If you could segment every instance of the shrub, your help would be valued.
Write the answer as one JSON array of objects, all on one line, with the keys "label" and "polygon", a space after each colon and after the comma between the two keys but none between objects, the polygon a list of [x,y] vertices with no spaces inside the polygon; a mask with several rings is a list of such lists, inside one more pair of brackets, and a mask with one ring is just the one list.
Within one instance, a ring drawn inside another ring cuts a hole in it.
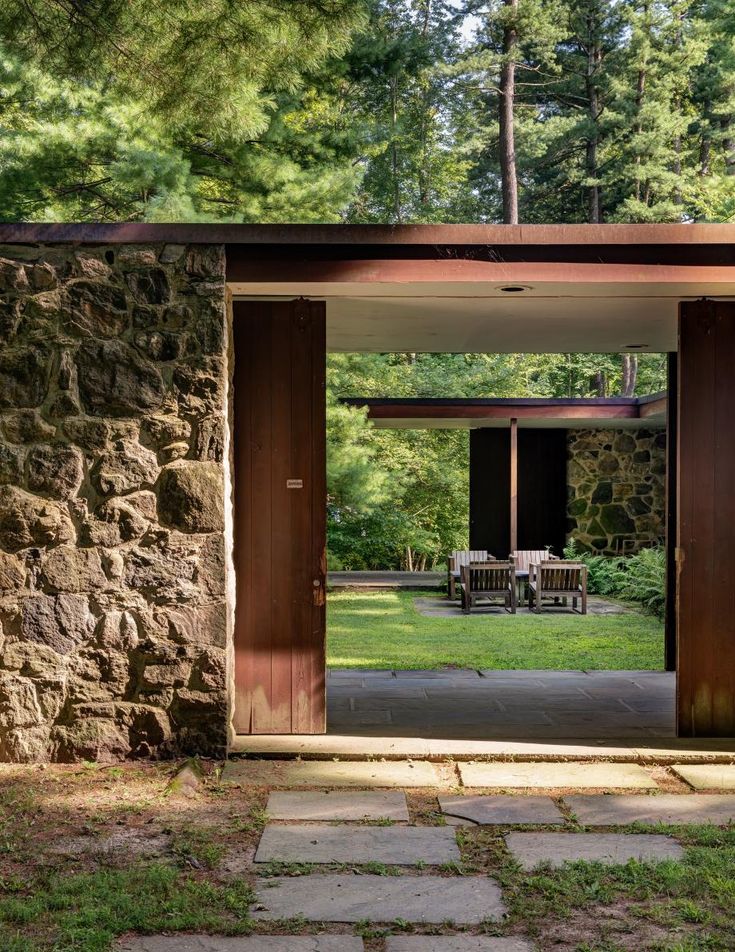
[{"label": "shrub", "polygon": [[664,616],[666,596],[666,558],[664,549],[660,547],[645,548],[634,555],[623,557],[606,557],[582,551],[573,539],[564,549],[564,557],[584,562],[588,567],[588,590],[591,594],[608,595],[639,603],[643,611],[660,618]]},{"label": "shrub", "polygon": [[666,597],[666,558],[664,549],[659,547],[640,550],[637,554],[624,559],[624,567],[620,574],[619,593],[622,598],[639,602],[645,611],[660,618],[664,616]]}]

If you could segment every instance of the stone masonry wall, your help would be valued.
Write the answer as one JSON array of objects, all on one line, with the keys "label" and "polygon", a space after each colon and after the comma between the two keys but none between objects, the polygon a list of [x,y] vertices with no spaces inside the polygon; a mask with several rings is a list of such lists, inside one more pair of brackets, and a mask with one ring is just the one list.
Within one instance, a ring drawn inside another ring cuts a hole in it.
[{"label": "stone masonry wall", "polygon": [[220,756],[226,748],[227,720],[225,497],[227,322],[223,247],[166,245],[111,246],[0,246],[0,760],[21,761],[167,756],[193,752]]},{"label": "stone masonry wall", "polygon": [[568,535],[584,548],[600,554],[620,554],[634,551],[639,547],[662,542],[665,534],[666,433],[662,429],[628,429],[568,430]]}]

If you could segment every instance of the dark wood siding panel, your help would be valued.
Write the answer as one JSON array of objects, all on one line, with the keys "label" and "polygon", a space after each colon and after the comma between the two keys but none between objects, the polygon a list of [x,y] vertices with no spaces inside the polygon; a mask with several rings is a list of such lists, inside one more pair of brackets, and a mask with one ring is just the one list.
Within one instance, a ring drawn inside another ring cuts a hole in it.
[{"label": "dark wood siding panel", "polygon": [[[325,306],[319,302],[236,302],[234,309],[235,365],[235,559],[237,576],[235,729],[242,733],[312,733],[325,731],[324,568],[325,511]],[[288,488],[289,480],[302,480],[302,488]]]},{"label": "dark wood siding panel", "polygon": [[529,429],[518,430],[518,472],[519,476],[518,497],[518,549],[523,550],[537,550],[551,547],[556,555],[561,556],[566,538],[567,478],[567,433],[565,429]]},{"label": "dark wood siding panel", "polygon": [[735,409],[735,303],[701,301],[681,305],[679,350],[678,489],[678,553],[680,569],[678,596],[678,731],[685,736],[732,736],[735,731],[735,493],[735,442],[733,424]]},{"label": "dark wood siding panel", "polygon": [[508,558],[510,542],[510,437],[508,429],[483,428],[470,431],[470,549],[487,551],[497,558]]}]

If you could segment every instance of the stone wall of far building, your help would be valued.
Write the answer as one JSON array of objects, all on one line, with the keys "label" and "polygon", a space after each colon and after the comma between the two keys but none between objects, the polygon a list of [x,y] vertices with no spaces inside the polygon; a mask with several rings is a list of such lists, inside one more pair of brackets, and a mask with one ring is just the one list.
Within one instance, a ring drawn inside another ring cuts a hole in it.
[{"label": "stone wall of far building", "polygon": [[0,246],[0,761],[103,759],[197,753],[221,756],[226,746],[227,717],[225,500],[227,331],[224,247],[165,245],[118,246]]},{"label": "stone wall of far building", "polygon": [[568,430],[568,535],[586,549],[596,553],[613,555],[633,551],[640,547],[663,542],[665,534],[666,435],[663,429],[628,429]]}]

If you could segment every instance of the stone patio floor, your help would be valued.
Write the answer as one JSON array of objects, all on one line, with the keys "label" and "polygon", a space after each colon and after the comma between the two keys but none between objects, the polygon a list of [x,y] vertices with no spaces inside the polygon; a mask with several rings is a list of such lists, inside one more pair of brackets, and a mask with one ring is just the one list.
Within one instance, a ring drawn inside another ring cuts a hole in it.
[{"label": "stone patio floor", "polygon": [[675,675],[671,672],[649,671],[588,671],[504,670],[480,671],[469,669],[425,670],[386,670],[332,669],[328,676],[328,734],[373,737],[410,737],[463,740],[629,739],[671,738],[674,734]]}]

